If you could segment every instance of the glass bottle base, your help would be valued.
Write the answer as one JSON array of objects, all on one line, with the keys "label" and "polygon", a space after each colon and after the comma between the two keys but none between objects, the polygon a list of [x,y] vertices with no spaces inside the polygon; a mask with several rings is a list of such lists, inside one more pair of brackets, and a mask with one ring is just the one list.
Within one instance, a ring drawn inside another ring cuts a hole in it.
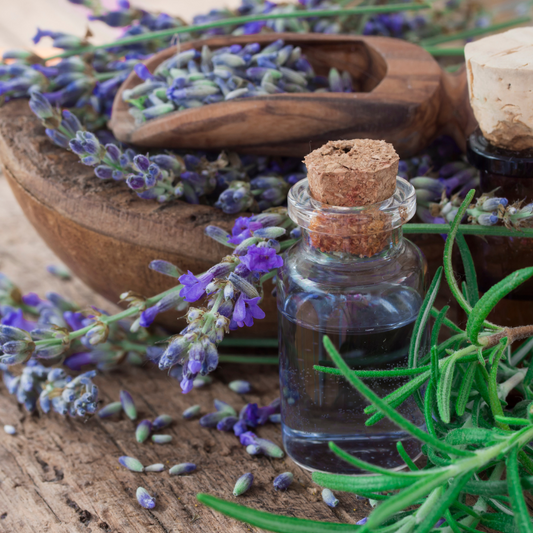
[{"label": "glass bottle base", "polygon": [[345,451],[365,461],[387,469],[401,469],[405,464],[398,452],[396,446],[397,442],[401,441],[408,455],[415,461],[420,455],[422,442],[403,432],[368,435],[350,435],[344,436],[306,433],[294,431],[283,425],[283,444],[286,452],[298,465],[307,470],[339,474],[354,475],[369,474],[337,457],[329,448],[328,442],[332,441]]}]

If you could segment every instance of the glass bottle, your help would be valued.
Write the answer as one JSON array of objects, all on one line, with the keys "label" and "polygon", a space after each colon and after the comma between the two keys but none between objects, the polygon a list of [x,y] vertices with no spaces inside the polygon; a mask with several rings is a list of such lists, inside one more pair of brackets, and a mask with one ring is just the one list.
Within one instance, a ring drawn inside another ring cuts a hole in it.
[{"label": "glass bottle", "polygon": [[[483,135],[478,128],[467,140],[467,156],[470,163],[480,171],[480,187],[482,194],[494,191],[496,196],[507,198],[510,204],[521,200],[523,206],[533,201],[533,151],[511,151],[492,145]],[[479,288],[483,293],[517,269],[528,267],[533,263],[533,238],[488,236],[466,236],[476,266]],[[514,291],[498,307],[498,323],[502,325],[516,326],[531,323],[532,315],[531,300],[533,300],[533,280],[529,280]]]},{"label": "glass bottle", "polygon": [[[314,365],[334,366],[323,346],[322,337],[327,334],[353,370],[391,369],[407,365],[410,337],[424,296],[427,265],[421,250],[402,236],[402,226],[415,214],[416,200],[414,187],[398,176],[395,195],[382,203],[363,207],[335,207],[318,202],[311,197],[307,179],[295,184],[288,195],[289,215],[301,228],[302,239],[285,253],[283,266],[279,272],[277,296],[279,320],[280,370],[283,441],[286,452],[301,466],[310,470],[338,473],[361,473],[358,469],[341,460],[328,449],[328,442],[332,441],[363,460],[389,468],[400,468],[403,464],[395,445],[400,440],[413,459],[420,454],[420,442],[401,431],[386,418],[371,426],[365,426],[367,401],[341,377],[315,371]],[[364,380],[380,397],[384,397],[406,382],[408,378]],[[397,409],[416,425],[423,426],[423,416],[411,397]]]}]

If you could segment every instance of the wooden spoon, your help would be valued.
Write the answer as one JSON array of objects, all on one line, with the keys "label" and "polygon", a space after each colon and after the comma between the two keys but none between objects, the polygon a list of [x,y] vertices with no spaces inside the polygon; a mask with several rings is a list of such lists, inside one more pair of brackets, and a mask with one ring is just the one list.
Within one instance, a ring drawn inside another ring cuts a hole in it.
[{"label": "wooden spoon", "polygon": [[[277,33],[256,35],[223,37],[194,41],[179,45],[181,51],[206,45],[213,49],[230,45],[257,42],[264,46],[279,38],[289,44],[300,46],[318,74],[326,75],[332,67],[347,71],[352,75],[357,93],[284,93],[260,97],[238,99],[170,113],[137,126],[128,111],[128,104],[122,100],[122,92],[141,83],[140,78],[133,72],[121,86],[115,98],[109,126],[119,140],[148,148],[188,148],[218,150],[223,149],[266,155],[302,156],[332,139],[370,138],[390,141],[403,158],[417,153],[439,134],[450,134],[463,148],[467,136],[476,125],[469,103],[465,70],[453,75],[445,73],[431,55],[418,46],[399,39],[342,35]],[[175,46],[157,53],[144,63],[150,71],[177,52]]]}]

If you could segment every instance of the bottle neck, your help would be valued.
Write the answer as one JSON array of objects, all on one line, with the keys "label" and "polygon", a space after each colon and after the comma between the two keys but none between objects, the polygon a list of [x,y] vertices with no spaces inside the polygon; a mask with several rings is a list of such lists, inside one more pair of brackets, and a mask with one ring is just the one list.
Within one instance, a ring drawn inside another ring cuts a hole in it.
[{"label": "bottle neck", "polygon": [[[403,231],[401,226],[392,230],[374,234],[365,234],[348,237],[339,237],[328,234],[320,234],[301,227],[302,235],[301,246],[308,259],[315,263],[336,268],[346,269],[375,267],[382,263],[386,263],[396,258],[401,252],[403,248]],[[361,249],[368,249],[374,252],[370,255],[363,255],[359,253]],[[369,243],[369,246],[361,246],[361,242]]]}]

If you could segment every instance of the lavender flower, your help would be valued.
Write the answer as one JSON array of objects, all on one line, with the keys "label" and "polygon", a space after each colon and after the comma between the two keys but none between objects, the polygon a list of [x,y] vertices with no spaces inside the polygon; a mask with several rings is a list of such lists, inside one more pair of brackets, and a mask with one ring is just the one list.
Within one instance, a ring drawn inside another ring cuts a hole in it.
[{"label": "lavender flower", "polygon": [[336,499],[333,493],[330,489],[326,488],[322,490],[322,498],[325,503],[329,506],[331,507],[335,507],[338,505],[339,501],[340,500]]},{"label": "lavender flower", "polygon": [[127,456],[121,456],[119,459],[119,463],[123,466],[127,468],[129,470],[136,472],[143,472],[144,468],[141,462],[135,458]]},{"label": "lavender flower", "polygon": [[195,302],[204,296],[206,287],[213,279],[215,275],[208,273],[198,278],[188,271],[188,273],[183,275],[179,279],[180,283],[184,285],[180,292],[180,296],[188,302]]},{"label": "lavender flower", "polygon": [[294,479],[294,475],[288,471],[277,476],[273,481],[273,485],[276,491],[280,490],[284,491],[288,489],[288,488],[292,483]]},{"label": "lavender flower", "polygon": [[240,496],[250,489],[252,485],[254,480],[254,476],[250,473],[246,473],[241,476],[237,481],[234,487],[233,495],[237,497]]},{"label": "lavender flower", "polygon": [[252,245],[247,249],[247,254],[241,257],[241,261],[252,273],[253,271],[260,272],[269,272],[274,269],[279,268],[283,265],[283,259],[279,256],[273,248],[263,247]]},{"label": "lavender flower", "polygon": [[139,504],[143,507],[147,509],[153,509],[156,504],[155,498],[150,495],[143,487],[139,487],[136,492],[136,497]]},{"label": "lavender flower", "polygon": [[250,327],[253,325],[253,319],[261,319],[265,317],[264,311],[259,308],[258,303],[261,299],[260,297],[252,298],[247,298],[241,293],[235,305],[232,319],[239,327],[243,327],[243,325]]},{"label": "lavender flower", "polygon": [[169,472],[170,476],[187,474],[191,473],[196,470],[196,465],[192,463],[181,463],[170,468]]},{"label": "lavender flower", "polygon": [[124,390],[120,390],[120,400],[124,411],[130,420],[136,420],[137,416],[137,411],[132,397],[130,393]]}]

